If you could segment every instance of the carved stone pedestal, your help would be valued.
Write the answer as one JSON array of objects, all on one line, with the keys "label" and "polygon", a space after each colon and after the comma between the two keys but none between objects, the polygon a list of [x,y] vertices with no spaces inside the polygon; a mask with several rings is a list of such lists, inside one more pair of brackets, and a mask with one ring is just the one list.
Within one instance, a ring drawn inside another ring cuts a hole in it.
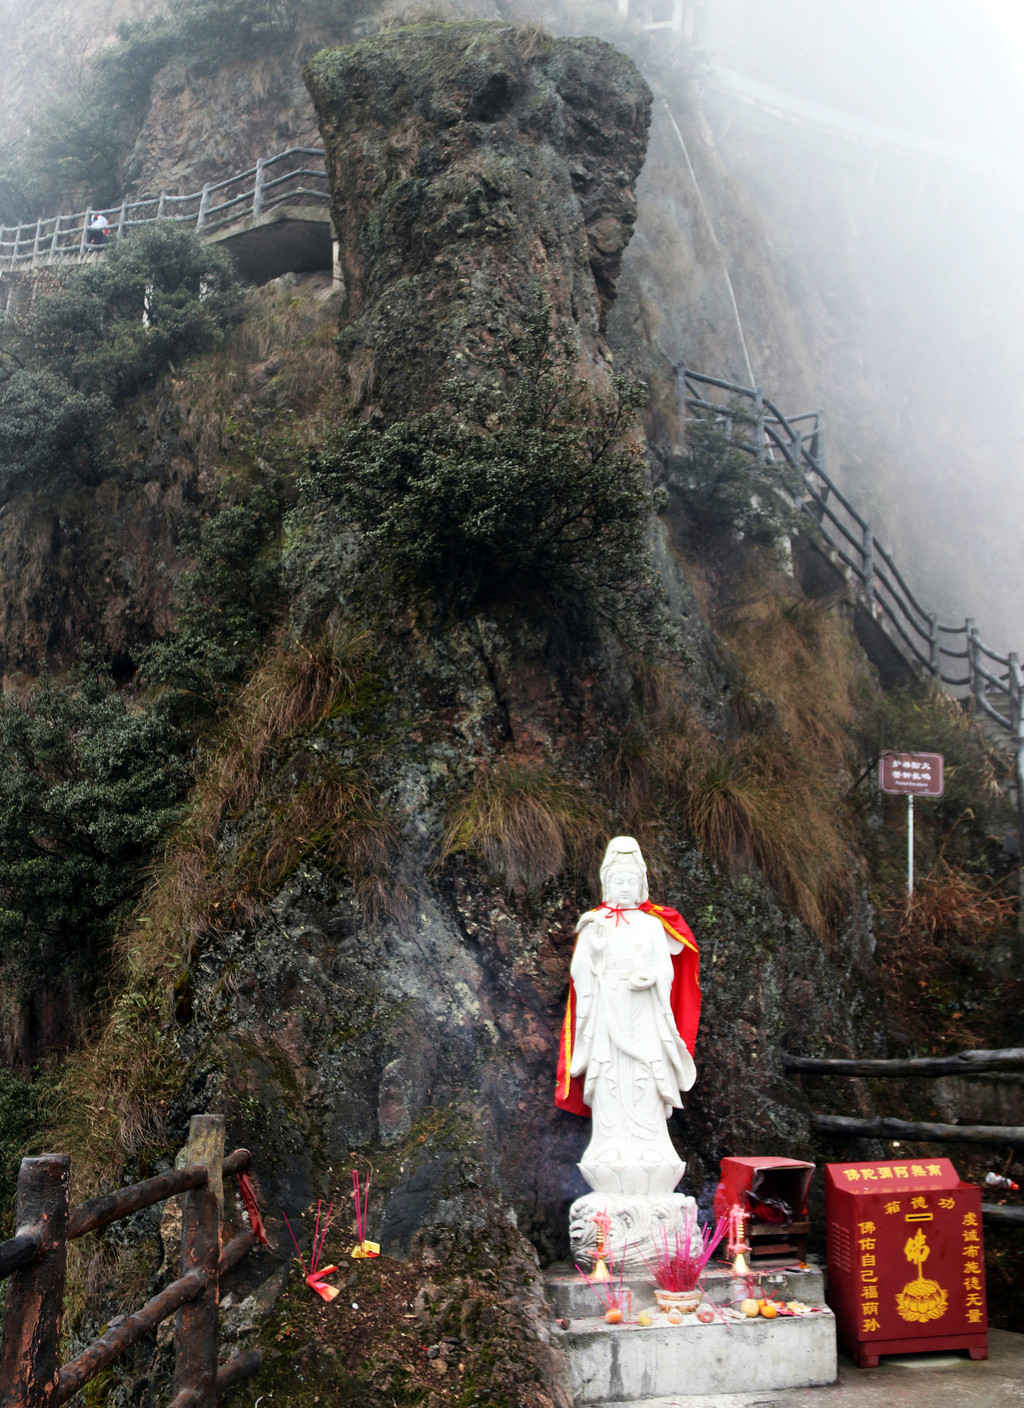
[{"label": "carved stone pedestal", "polygon": [[649,1196],[592,1192],[576,1200],[570,1208],[569,1225],[572,1261],[588,1272],[596,1256],[598,1231],[594,1216],[607,1213],[610,1219],[606,1250],[616,1275],[620,1266],[626,1274],[655,1265],[659,1251],[664,1252],[666,1237],[670,1251],[675,1251],[676,1235],[684,1236],[688,1208],[693,1232],[691,1243],[697,1251],[701,1242],[695,1214],[695,1199],[679,1193]]}]

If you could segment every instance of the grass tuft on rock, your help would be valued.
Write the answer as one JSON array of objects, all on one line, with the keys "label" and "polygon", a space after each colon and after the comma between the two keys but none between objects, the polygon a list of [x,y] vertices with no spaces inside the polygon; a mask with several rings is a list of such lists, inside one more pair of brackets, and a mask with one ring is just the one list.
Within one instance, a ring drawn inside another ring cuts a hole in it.
[{"label": "grass tuft on rock", "polygon": [[568,867],[579,873],[589,873],[609,834],[609,821],[599,802],[580,782],[564,777],[549,765],[528,765],[509,758],[482,771],[471,786],[453,800],[448,813],[441,848],[441,861],[458,852],[473,856],[512,891],[535,892]]}]

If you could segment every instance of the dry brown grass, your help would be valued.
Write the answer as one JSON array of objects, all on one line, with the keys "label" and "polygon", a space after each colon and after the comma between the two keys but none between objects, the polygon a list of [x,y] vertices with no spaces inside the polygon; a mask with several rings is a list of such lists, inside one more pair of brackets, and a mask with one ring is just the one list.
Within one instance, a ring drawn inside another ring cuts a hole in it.
[{"label": "dry brown grass", "polygon": [[554,42],[553,36],[543,24],[536,20],[532,20],[519,25],[515,31],[514,44],[521,59],[527,63],[540,56],[549,52]]},{"label": "dry brown grass", "polygon": [[912,899],[902,895],[886,907],[891,932],[895,939],[894,962],[901,969],[917,968],[938,952],[947,955],[951,946],[983,947],[994,935],[1011,924],[1015,916],[1015,901],[991,883],[982,882],[953,867],[941,856],[930,873],[916,882]]},{"label": "dry brown grass", "polygon": [[[397,835],[364,773],[345,771],[301,744],[333,715],[346,711],[366,667],[371,642],[367,633],[341,635],[329,632],[313,643],[274,652],[239,694],[221,745],[197,787],[189,817],[158,870],[145,907],[145,927],[126,937],[123,947],[141,946],[164,969],[170,961],[188,964],[202,938],[227,924],[246,923],[300,860],[311,853],[352,873],[357,896],[376,912],[385,902],[384,880]],[[221,835],[226,822],[237,824],[241,840],[226,846]]]},{"label": "dry brown grass", "polygon": [[248,293],[244,317],[220,346],[192,363],[185,374],[170,374],[157,390],[161,398],[169,396],[174,409],[174,422],[185,458],[203,475],[218,478],[248,454],[247,441],[257,430],[275,424],[281,408],[287,407],[287,425],[300,453],[317,443],[339,397],[340,367],[336,349],[336,313],[331,304],[303,291],[268,285]]},{"label": "dry brown grass", "polygon": [[512,891],[535,891],[568,867],[589,877],[610,833],[608,818],[594,798],[579,782],[562,776],[548,765],[526,765],[509,758],[487,767],[468,789],[455,798],[449,809],[441,849],[441,861],[460,851],[473,856]]},{"label": "dry brown grass", "polygon": [[398,5],[383,15],[379,25],[379,31],[384,32],[409,26],[448,23],[453,23],[463,18],[462,12],[456,4],[429,4],[411,3],[406,5]]},{"label": "dry brown grass", "polygon": [[877,954],[885,983],[899,1013],[901,1026],[913,1035],[916,1050],[930,1050],[992,1044],[994,1017],[999,1031],[1012,1011],[1013,990],[991,982],[989,948],[1001,935],[1013,934],[1016,917],[1016,901],[995,882],[965,873],[940,856],[929,873],[917,879],[912,900],[903,893],[881,909]]},{"label": "dry brown grass", "polygon": [[829,934],[851,893],[852,857],[847,821],[834,775],[809,754],[799,752],[775,724],[724,741],[713,736],[687,701],[679,684],[667,670],[642,672],[638,677],[642,706],[637,723],[620,737],[609,760],[608,787],[617,804],[624,828],[637,836],[658,866],[658,833],[667,820],[689,833],[700,851],[720,869],[736,872],[756,866],[780,896],[819,934]]},{"label": "dry brown grass", "polygon": [[363,405],[372,395],[376,380],[376,366],[375,355],[371,349],[362,349],[346,365],[350,396],[353,405],[357,407]]},{"label": "dry brown grass", "polygon": [[388,136],[384,150],[385,177],[388,181],[408,179],[415,172],[421,146],[427,131],[427,123],[418,115],[409,118]]},{"label": "dry brown grass", "polygon": [[732,612],[722,629],[742,672],[743,681],[736,693],[738,710],[748,712],[740,721],[757,725],[758,695],[769,701],[784,734],[825,764],[841,769],[848,764],[850,745],[849,729],[855,718],[858,675],[850,633],[833,603],[767,592],[750,597]]}]

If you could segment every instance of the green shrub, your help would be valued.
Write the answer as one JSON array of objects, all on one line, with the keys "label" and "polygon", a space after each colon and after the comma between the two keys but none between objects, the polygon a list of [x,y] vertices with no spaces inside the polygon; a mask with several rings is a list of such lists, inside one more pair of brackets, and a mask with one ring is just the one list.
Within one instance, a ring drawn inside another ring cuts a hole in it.
[{"label": "green shrub", "polygon": [[174,633],[152,644],[141,665],[146,682],[169,691],[161,706],[175,720],[196,720],[220,710],[251,671],[257,652],[266,644],[281,613],[283,601],[279,547],[282,506],[279,486],[268,471],[256,470],[245,484],[236,488],[237,497],[203,522],[194,538],[184,545],[196,552],[196,563],[179,581],[179,614]]},{"label": "green shrub", "polygon": [[4,1068],[0,1068],[0,1241],[13,1235],[17,1182],[21,1159],[27,1151],[36,1131],[40,1086],[20,1079]]},{"label": "green shrub", "polygon": [[107,397],[73,387],[67,379],[45,369],[35,370],[17,367],[0,384],[0,476],[11,477],[18,474],[41,475],[62,466],[80,474],[86,472],[92,464],[92,446],[111,409]]},{"label": "green shrub", "polygon": [[969,813],[971,818],[992,827],[1011,818],[1012,812],[999,784],[1008,771],[1008,760],[988,736],[984,727],[966,713],[960,703],[937,685],[925,682],[873,697],[858,717],[858,731],[865,767],[862,785],[876,781],[878,757],[885,751],[942,753],[944,760],[944,792],[942,798],[927,801],[918,825],[926,824],[929,813],[946,829]]},{"label": "green shrub", "polygon": [[429,597],[445,612],[467,613],[481,606],[514,600],[518,608],[563,611],[574,603],[598,612],[629,638],[651,638],[664,621],[646,544],[647,524],[655,501],[646,484],[641,451],[625,440],[646,397],[640,383],[615,377],[610,395],[600,395],[576,376],[576,354],[564,329],[552,330],[546,313],[531,318],[523,335],[510,341],[502,359],[505,385],[451,380],[443,386],[439,409],[381,428],[364,423],[349,425],[310,465],[303,487],[306,513],[315,512],[325,500],[336,505],[343,522],[361,530],[363,564],[376,588],[384,580],[390,596],[406,602]]},{"label": "green shrub", "polygon": [[732,436],[714,422],[699,419],[687,422],[685,451],[672,457],[667,467],[667,482],[701,535],[736,537],[769,549],[777,549],[796,523],[795,501],[800,489],[795,472],[784,462],[760,463],[751,451],[750,420],[738,411],[731,415]]},{"label": "green shrub", "polygon": [[46,677],[24,701],[0,694],[0,852],[0,955],[28,964],[57,937],[74,935],[79,954],[101,946],[122,906],[133,895],[140,870],[177,813],[190,773],[179,734],[150,710],[134,708],[100,671],[87,665],[65,685]]},{"label": "green shrub", "polygon": [[99,437],[109,417],[121,402],[147,385],[170,364],[213,345],[237,314],[241,294],[226,254],[170,223],[157,225],[114,247],[100,259],[61,274],[57,285],[33,299],[27,313],[0,320],[0,456],[0,476],[51,474],[64,470],[83,475],[95,470]]}]

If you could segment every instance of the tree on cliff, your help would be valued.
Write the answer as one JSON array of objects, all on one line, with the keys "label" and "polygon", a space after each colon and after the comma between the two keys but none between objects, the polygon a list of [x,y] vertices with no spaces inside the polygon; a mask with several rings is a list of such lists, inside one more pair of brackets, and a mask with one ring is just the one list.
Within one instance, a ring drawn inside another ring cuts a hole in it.
[{"label": "tree on cliff", "polygon": [[118,405],[151,382],[168,365],[214,344],[235,316],[240,296],[227,255],[169,222],[160,223],[105,252],[103,257],[57,276],[56,284],[35,296],[26,313],[0,318],[0,477],[68,471],[86,475],[94,472],[101,430]]},{"label": "tree on cliff", "polygon": [[429,597],[445,612],[465,613],[502,603],[541,613],[579,605],[591,609],[631,641],[650,640],[663,626],[663,610],[645,539],[655,496],[646,484],[641,447],[627,438],[647,395],[641,382],[614,376],[610,393],[602,396],[578,376],[577,354],[564,327],[552,328],[548,313],[540,312],[492,358],[500,381],[449,380],[443,387],[440,408],[382,428],[364,423],[346,427],[310,464],[305,486],[307,503],[334,502],[344,520],[361,532],[363,568],[377,588],[383,581],[391,598],[406,602]]},{"label": "tree on cliff", "polygon": [[32,965],[51,940],[72,935],[80,952],[91,953],[136,885],[139,864],[151,856],[153,845],[174,819],[191,771],[172,727],[151,710],[134,708],[103,674],[86,665],[66,685],[46,676],[26,700],[0,696],[0,755],[5,759],[0,778],[0,957]]}]

